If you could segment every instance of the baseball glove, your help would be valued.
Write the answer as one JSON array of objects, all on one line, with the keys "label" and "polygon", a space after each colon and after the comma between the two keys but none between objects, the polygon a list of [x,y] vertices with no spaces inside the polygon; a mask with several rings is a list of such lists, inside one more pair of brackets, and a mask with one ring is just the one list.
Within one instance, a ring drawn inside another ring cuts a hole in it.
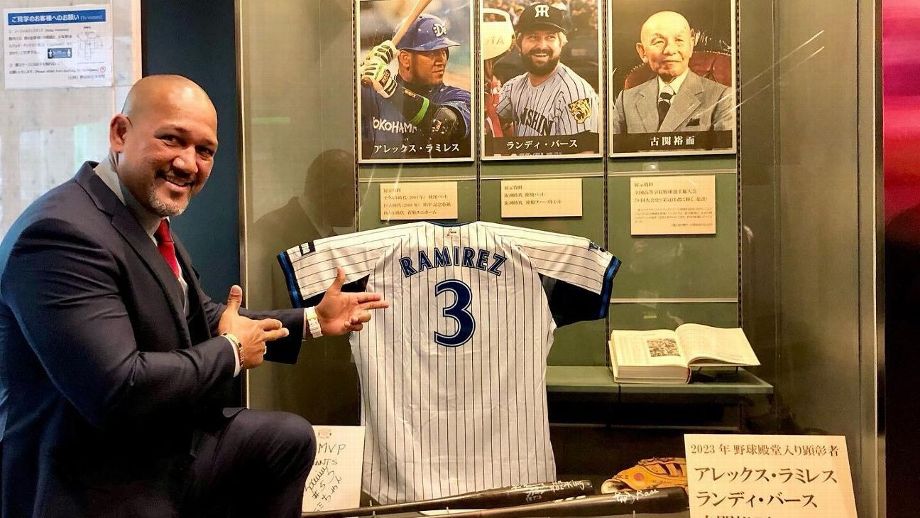
[{"label": "baseball glove", "polygon": [[655,457],[641,460],[636,465],[621,471],[611,478],[606,480],[601,487],[601,493],[611,493],[626,489],[645,490],[654,488],[675,487],[687,488],[686,459],[677,457]]}]

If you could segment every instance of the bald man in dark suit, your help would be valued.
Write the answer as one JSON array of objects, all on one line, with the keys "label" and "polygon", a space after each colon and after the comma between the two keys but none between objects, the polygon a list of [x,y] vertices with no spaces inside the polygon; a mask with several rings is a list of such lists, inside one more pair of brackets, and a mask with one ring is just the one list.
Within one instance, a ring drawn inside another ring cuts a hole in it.
[{"label": "bald man in dark suit", "polygon": [[387,306],[375,293],[341,293],[341,274],[316,308],[254,314],[240,308],[242,290],[234,285],[225,304],[214,303],[202,290],[195,270],[179,239],[170,235],[168,219],[181,213],[208,179],[217,147],[217,114],[208,96],[196,83],[179,76],[150,76],[139,81],[130,92],[123,112],[112,117],[109,130],[110,155],[100,163],[86,162],[74,178],[37,199],[16,221],[0,246],[0,432],[2,439],[2,517],[166,516],[299,516],[303,487],[316,450],[311,427],[302,417],[287,413],[228,408],[235,376],[268,360],[296,362],[303,337],[359,331],[373,309]]}]

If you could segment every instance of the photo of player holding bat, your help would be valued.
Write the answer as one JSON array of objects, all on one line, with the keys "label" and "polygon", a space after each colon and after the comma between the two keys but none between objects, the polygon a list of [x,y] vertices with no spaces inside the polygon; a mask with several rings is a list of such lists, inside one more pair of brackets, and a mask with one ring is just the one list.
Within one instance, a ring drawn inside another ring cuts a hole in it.
[{"label": "photo of player holding bat", "polygon": [[471,53],[472,29],[470,21],[471,7],[469,0],[377,0],[357,2],[357,27],[358,131],[360,162],[367,163],[395,161],[400,162],[443,160],[472,160],[472,101],[470,91],[472,79]]}]

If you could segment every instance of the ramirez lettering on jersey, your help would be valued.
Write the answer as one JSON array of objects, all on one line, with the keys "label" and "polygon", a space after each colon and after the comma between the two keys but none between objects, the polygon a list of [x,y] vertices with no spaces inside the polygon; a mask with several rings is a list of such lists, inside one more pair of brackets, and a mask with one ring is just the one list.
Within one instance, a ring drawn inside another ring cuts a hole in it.
[{"label": "ramirez lettering on jersey", "polygon": [[502,273],[500,269],[507,260],[505,256],[482,249],[455,246],[451,248],[446,246],[439,249],[435,247],[431,255],[422,249],[418,251],[417,261],[413,262],[414,257],[406,256],[399,258],[400,267],[406,279],[427,269],[455,266],[481,270],[499,277]]}]

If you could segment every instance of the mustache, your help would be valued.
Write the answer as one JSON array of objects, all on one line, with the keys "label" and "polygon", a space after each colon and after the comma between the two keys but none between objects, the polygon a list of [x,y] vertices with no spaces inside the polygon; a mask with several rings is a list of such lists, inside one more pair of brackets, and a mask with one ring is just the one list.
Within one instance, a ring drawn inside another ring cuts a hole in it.
[{"label": "mustache", "polygon": [[159,169],[156,172],[156,176],[167,180],[194,185],[198,183],[198,175],[183,172],[171,167],[167,168]]}]

